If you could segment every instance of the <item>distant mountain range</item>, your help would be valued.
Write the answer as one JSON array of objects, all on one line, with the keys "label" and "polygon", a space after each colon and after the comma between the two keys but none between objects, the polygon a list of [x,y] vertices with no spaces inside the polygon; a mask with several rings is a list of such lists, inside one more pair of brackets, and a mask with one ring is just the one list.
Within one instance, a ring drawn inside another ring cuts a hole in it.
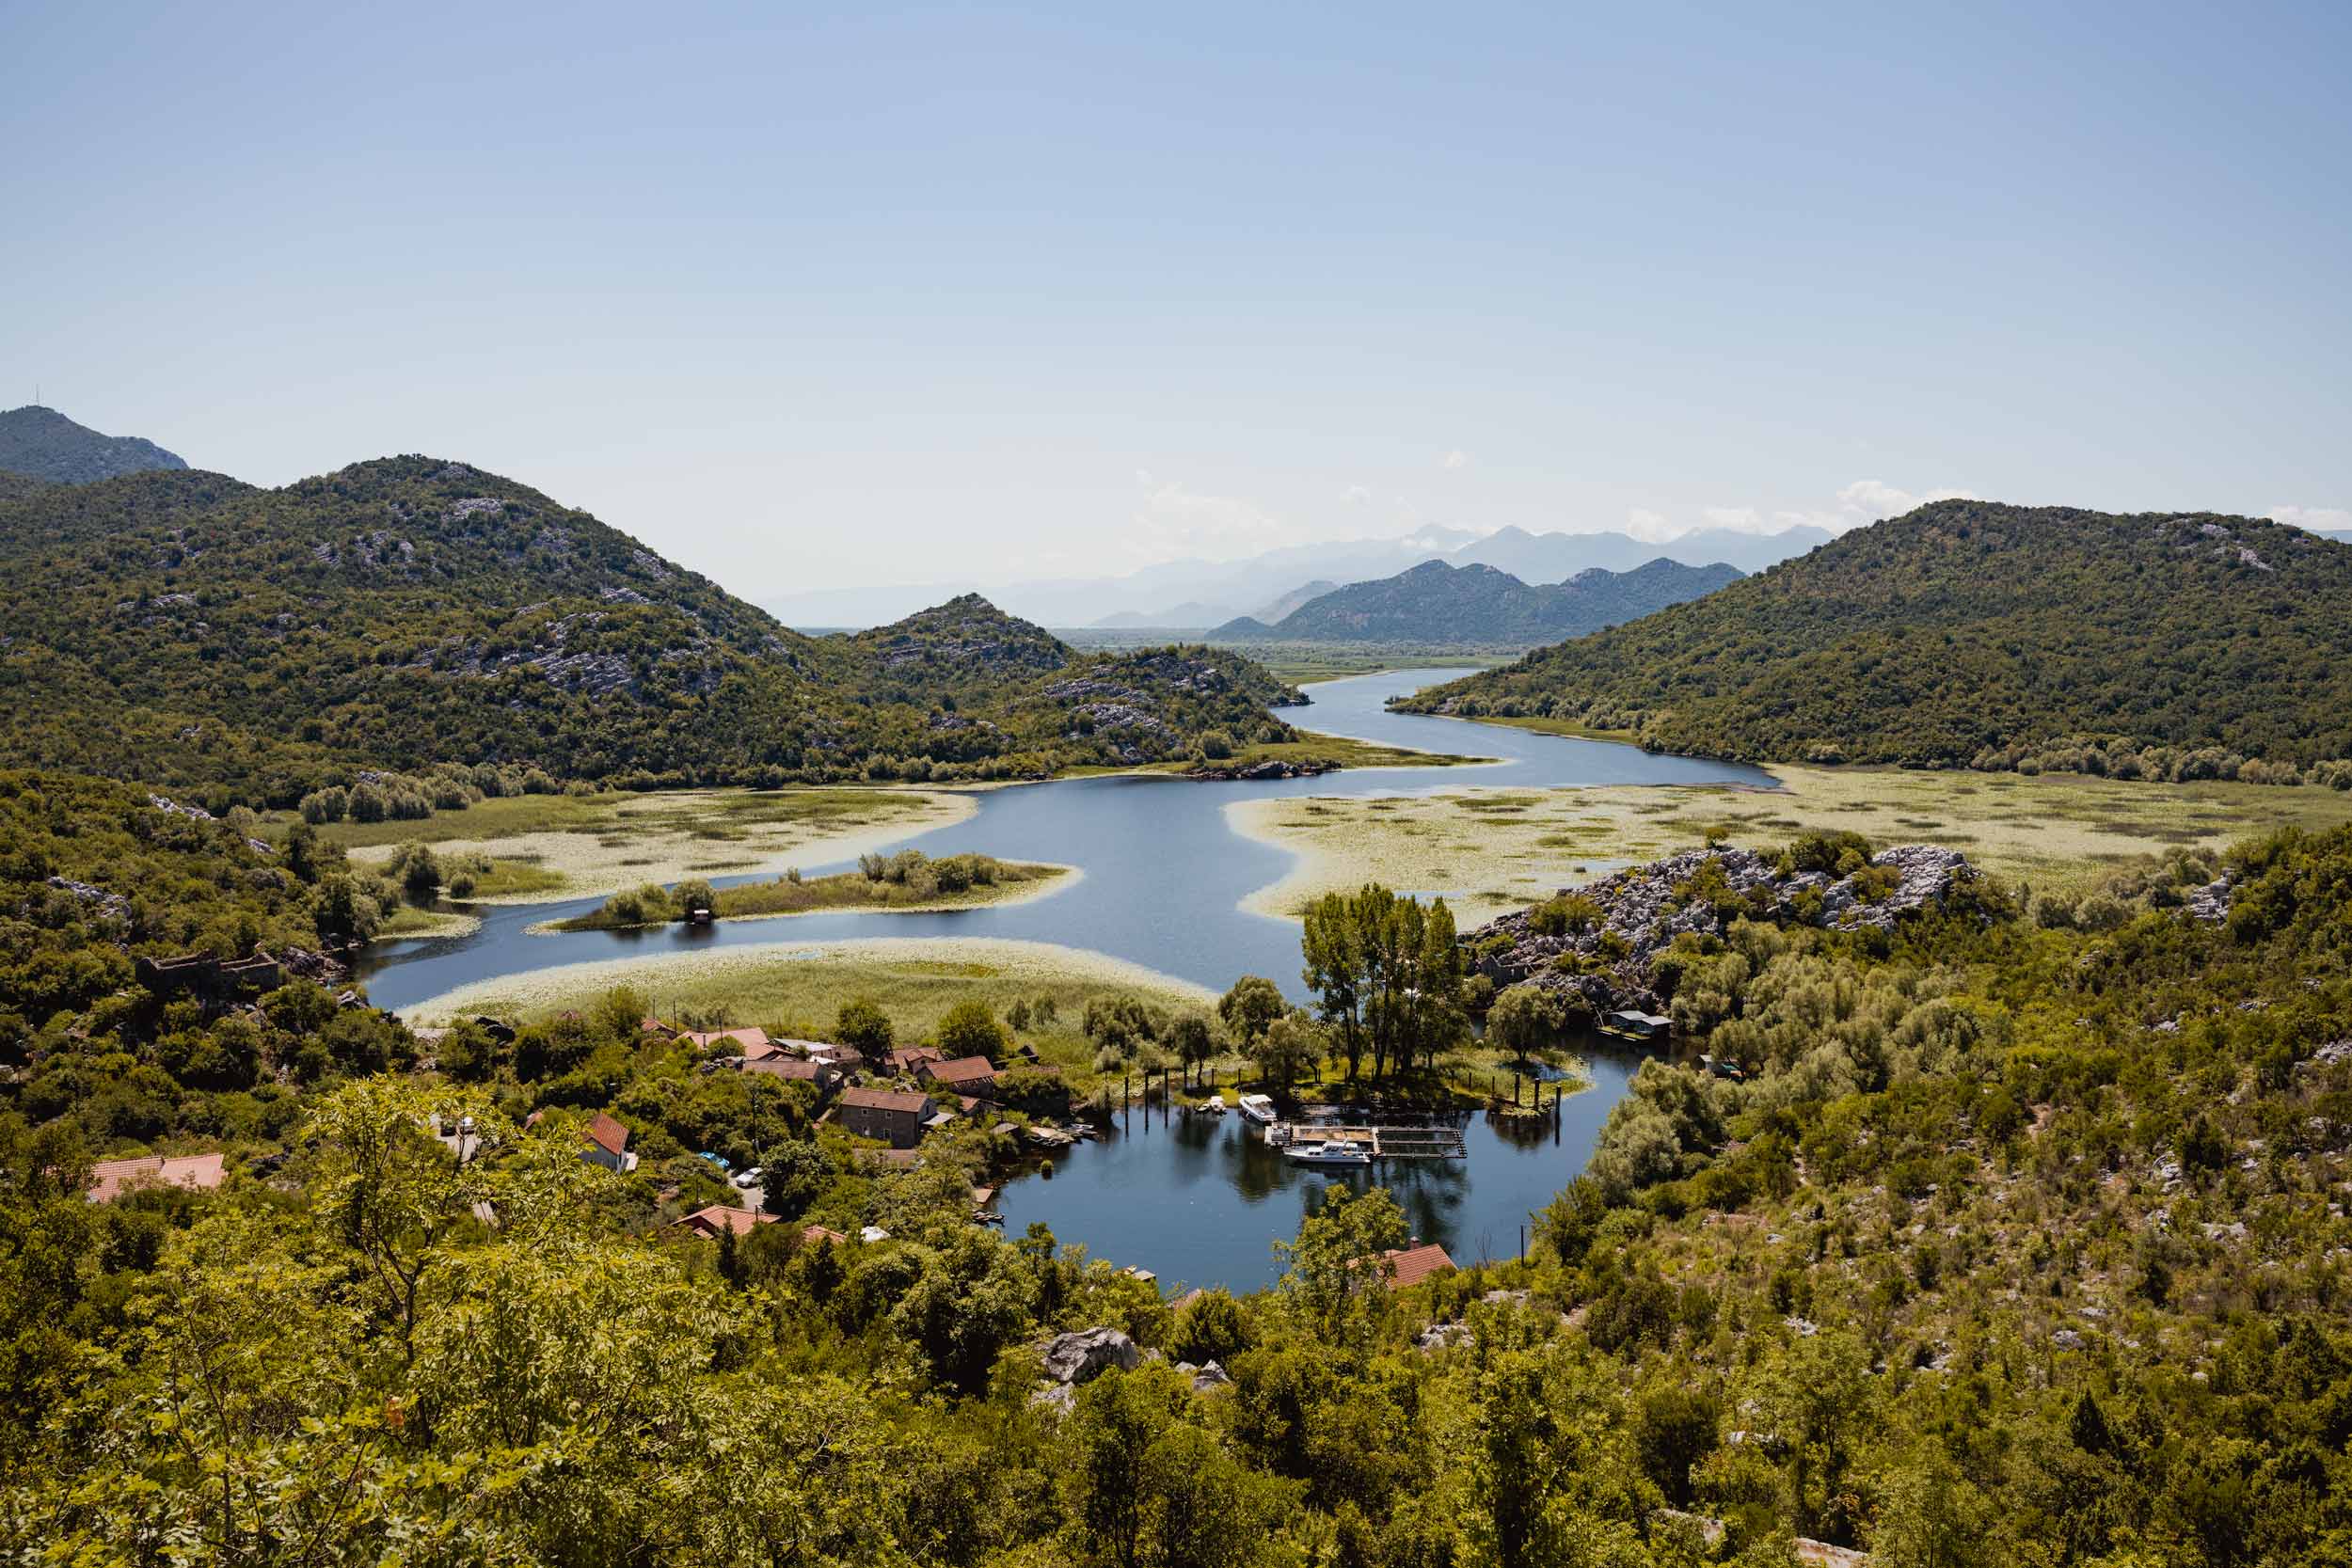
[{"label": "distant mountain range", "polygon": [[1254,617],[1229,622],[1210,634],[1213,641],[1244,643],[1266,641],[1409,642],[1521,646],[1596,631],[1704,594],[1742,578],[1742,572],[1724,562],[1695,567],[1660,557],[1625,573],[1593,567],[1555,585],[1532,585],[1491,565],[1427,562],[1391,578],[1349,585],[1316,596],[1272,625]]},{"label": "distant mountain range", "polygon": [[1848,533],[1804,558],[1622,626],[1539,650],[1514,665],[1422,691],[1400,706],[1466,717],[1543,717],[1630,733],[1654,749],[1742,759],[2088,770],[2185,778],[2225,776],[2249,758],[2257,768],[2352,759],[2352,547],[2287,524],[2209,513],[2122,515],[1954,499]]},{"label": "distant mountain range", "polygon": [[[0,413],[0,471],[54,483],[77,484],[150,470],[188,468],[184,459],[142,437],[103,436],[46,406],[26,405]],[[0,499],[22,492],[22,485],[0,485]]]},{"label": "distant mountain range", "polygon": [[[1660,558],[1693,566],[1724,563],[1750,573],[1809,550],[1833,537],[1823,530],[1803,526],[1771,536],[1707,529],[1663,542],[1643,542],[1620,531],[1535,533],[1514,527],[1489,534],[1433,525],[1405,538],[1358,539],[1286,547],[1237,562],[1185,561],[1151,567],[1123,577],[1003,584],[983,590],[994,603],[1042,625],[1067,626],[1200,628],[1246,616],[1272,625],[1335,585],[1383,579],[1425,562],[1493,566],[1528,583],[1557,583],[1593,567],[1622,573]],[[892,620],[941,596],[941,586],[814,591],[770,600],[766,606],[787,624],[803,627],[859,626]]]}]

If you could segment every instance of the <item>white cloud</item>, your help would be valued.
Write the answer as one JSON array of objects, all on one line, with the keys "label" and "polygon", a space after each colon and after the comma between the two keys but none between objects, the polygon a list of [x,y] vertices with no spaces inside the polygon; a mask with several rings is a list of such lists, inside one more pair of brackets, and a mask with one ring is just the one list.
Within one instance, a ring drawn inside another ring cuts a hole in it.
[{"label": "white cloud", "polygon": [[1641,508],[1633,508],[1629,511],[1625,531],[1636,540],[1647,543],[1663,543],[1676,537],[1688,530],[1675,525],[1661,514]]},{"label": "white cloud", "polygon": [[2271,509],[2265,515],[2270,520],[2316,531],[2334,531],[2352,530],[2352,509],[2281,505]]},{"label": "white cloud", "polygon": [[1449,470],[1457,470],[1467,467],[1470,459],[1466,451],[1457,447],[1448,451],[1442,459],[1442,467]]},{"label": "white cloud", "polygon": [[1155,478],[1149,470],[1137,469],[1136,482],[1144,496],[1133,516],[1135,531],[1129,546],[1143,559],[1154,561],[1194,556],[1219,558],[1249,554],[1299,541],[1299,531],[1282,518],[1246,499],[1194,492],[1179,481]]},{"label": "white cloud", "polygon": [[1769,531],[1761,514],[1754,507],[1708,507],[1701,510],[1708,527],[1733,531],[1762,534]]},{"label": "white cloud", "polygon": [[1915,494],[1877,481],[1865,479],[1850,483],[1838,492],[1838,499],[1847,520],[1842,526],[1850,528],[1901,515],[1926,503],[1944,499],[1975,499],[1969,491],[1954,488],[1931,489]]},{"label": "white cloud", "polygon": [[1365,505],[1371,503],[1374,499],[1372,489],[1360,484],[1347,486],[1343,493],[1343,500],[1351,505]]}]

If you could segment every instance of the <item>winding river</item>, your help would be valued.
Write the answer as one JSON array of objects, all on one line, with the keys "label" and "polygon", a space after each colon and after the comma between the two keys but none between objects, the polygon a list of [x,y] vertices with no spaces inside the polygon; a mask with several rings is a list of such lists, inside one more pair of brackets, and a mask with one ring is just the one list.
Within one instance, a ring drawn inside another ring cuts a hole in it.
[{"label": "winding river", "polygon": [[[1315,731],[1409,749],[1493,756],[1490,767],[1384,768],[1295,780],[1205,784],[1166,777],[1100,777],[979,792],[974,817],[919,835],[926,853],[981,851],[1002,858],[1073,863],[1086,874],[1068,889],[1027,903],[933,913],[846,912],[634,932],[526,933],[526,927],[594,909],[600,900],[475,908],[484,924],[466,937],[384,943],[361,974],[376,1006],[402,1008],[465,984],[565,963],[724,946],[812,942],[855,937],[983,937],[1045,942],[1101,952],[1220,990],[1241,974],[1263,974],[1299,992],[1297,925],[1242,910],[1241,900],[1286,874],[1291,852],[1235,834],[1222,814],[1227,802],[1275,796],[1391,796],[1456,787],[1773,783],[1750,768],[1645,752],[1637,748],[1387,711],[1386,699],[1466,672],[1426,668],[1319,683],[1309,689],[1314,706],[1285,716]],[[1291,1235],[1321,1176],[1270,1154],[1235,1118],[1188,1118],[1134,1111],[1103,1140],[1068,1150],[1051,1177],[1013,1181],[998,1202],[1011,1234],[1041,1219],[1062,1240],[1155,1272],[1163,1280],[1255,1289],[1276,1274],[1270,1241]],[[1567,1098],[1554,1120],[1470,1117],[1465,1162],[1388,1165],[1376,1175],[1406,1205],[1419,1236],[1442,1243],[1458,1260],[1515,1253],[1522,1222],[1579,1169],[1639,1058],[1590,1053],[1593,1088]]]}]

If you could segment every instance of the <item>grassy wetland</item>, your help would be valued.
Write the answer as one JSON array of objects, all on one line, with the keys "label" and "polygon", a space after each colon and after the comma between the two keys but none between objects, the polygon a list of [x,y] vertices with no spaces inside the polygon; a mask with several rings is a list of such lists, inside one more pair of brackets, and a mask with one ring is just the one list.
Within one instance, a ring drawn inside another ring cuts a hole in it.
[{"label": "grassy wetland", "polygon": [[773,880],[713,890],[706,883],[689,882],[674,893],[656,884],[613,895],[600,910],[547,927],[559,931],[614,929],[665,924],[687,918],[690,907],[698,903],[720,920],[773,918],[818,912],[867,911],[923,912],[1023,902],[1059,891],[1081,875],[1074,866],[1007,862],[974,853],[933,859],[910,848],[889,858],[869,853],[859,870],[809,879],[791,870]]},{"label": "grassy wetland", "polygon": [[786,943],[554,967],[465,987],[404,1010],[408,1021],[421,1023],[485,1014],[532,1021],[587,1006],[616,987],[642,991],[662,1017],[688,1017],[728,1025],[758,1025],[782,1036],[828,1037],[844,1003],[872,1000],[891,1021],[897,1040],[924,1040],[956,1004],[979,1000],[1000,1018],[1021,1003],[1033,1022],[1021,1036],[1045,1058],[1077,1074],[1090,1070],[1095,1048],[1082,1028],[1089,1002],[1131,998],[1155,1009],[1198,1010],[1213,1006],[1216,996],[1206,989],[1109,957],[1048,943],[961,938],[907,940],[875,939],[808,944]]},{"label": "grassy wetland", "polygon": [[390,860],[405,845],[421,842],[443,853],[485,855],[493,864],[469,896],[480,902],[523,902],[609,894],[648,883],[783,869],[797,861],[819,863],[848,859],[890,842],[964,820],[976,808],[968,796],[937,790],[828,786],[774,790],[698,790],[642,794],[523,795],[479,800],[466,809],[416,819],[326,823],[318,830],[323,840],[342,846],[359,863]]},{"label": "grassy wetland", "polygon": [[1247,902],[1254,911],[1294,917],[1312,898],[1375,879],[1396,889],[1446,895],[1467,927],[1630,863],[1693,847],[1715,835],[1740,843],[1778,843],[1803,832],[1845,828],[1881,843],[1926,842],[1956,847],[1999,878],[2038,888],[2079,892],[2137,863],[2183,848],[2216,849],[2245,834],[2282,826],[2322,829],[2352,821],[2352,792],[2216,782],[2165,785],[2069,775],[1774,767],[1779,790],[1643,785],[1552,789],[1464,789],[1407,799],[1295,798],[1235,802],[1226,809],[1236,831],[1300,853],[1294,870]]}]

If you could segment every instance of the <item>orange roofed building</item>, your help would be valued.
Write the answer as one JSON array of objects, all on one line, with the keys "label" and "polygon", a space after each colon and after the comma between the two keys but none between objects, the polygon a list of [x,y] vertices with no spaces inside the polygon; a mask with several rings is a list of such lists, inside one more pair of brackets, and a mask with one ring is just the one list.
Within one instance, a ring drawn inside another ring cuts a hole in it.
[{"label": "orange roofed building", "polygon": [[583,1159],[618,1173],[626,1174],[634,1170],[638,1163],[638,1157],[626,1149],[631,1133],[627,1127],[607,1113],[599,1112],[581,1128]]},{"label": "orange roofed building", "polygon": [[1383,1252],[1383,1260],[1392,1268],[1389,1282],[1391,1290],[1405,1290],[1436,1274],[1455,1271],[1456,1265],[1440,1244],[1427,1243],[1415,1245],[1406,1249],[1388,1249]]},{"label": "orange roofed building", "polygon": [[670,1228],[690,1230],[706,1239],[714,1239],[723,1233],[730,1231],[739,1236],[749,1234],[757,1225],[776,1223],[776,1216],[714,1203],[675,1221]]},{"label": "orange roofed building", "polygon": [[155,1156],[99,1162],[91,1166],[92,1183],[87,1194],[90,1200],[106,1204],[124,1193],[143,1187],[174,1186],[193,1190],[213,1190],[220,1187],[225,1176],[225,1155],[215,1152],[189,1156]]}]

